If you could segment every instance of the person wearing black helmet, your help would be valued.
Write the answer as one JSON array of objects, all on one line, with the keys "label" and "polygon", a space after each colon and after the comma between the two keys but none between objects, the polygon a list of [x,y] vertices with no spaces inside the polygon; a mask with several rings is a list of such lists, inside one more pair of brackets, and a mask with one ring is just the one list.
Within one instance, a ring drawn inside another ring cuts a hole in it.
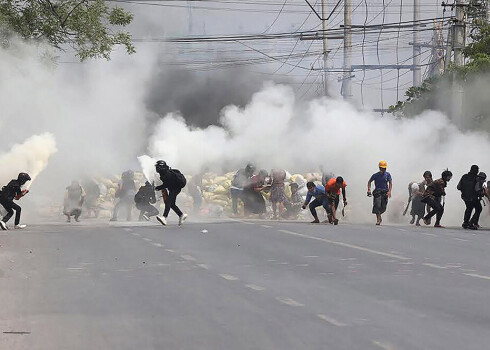
[{"label": "person wearing black helmet", "polygon": [[428,185],[423,195],[422,203],[423,202],[427,204],[433,209],[424,217],[423,221],[426,225],[430,225],[430,220],[432,216],[436,215],[436,221],[434,227],[442,228],[440,222],[444,212],[444,207],[438,199],[446,195],[445,190],[447,183],[451,180],[452,176],[452,171],[446,170],[441,173],[441,178],[434,181]]},{"label": "person wearing black helmet", "polygon": [[[475,189],[477,193],[478,198],[480,202],[486,197],[490,200],[490,195],[488,189],[488,185],[486,181],[487,175],[483,172],[479,172],[477,176],[477,180]],[[481,228],[480,227],[479,223],[480,215],[476,216],[475,212],[472,228],[475,229]]]},{"label": "person wearing black helmet", "polygon": [[[477,224],[482,210],[482,206],[480,201],[481,197],[480,198],[477,192],[478,177],[479,167],[476,165],[472,165],[469,173],[463,175],[458,183],[457,188],[461,193],[461,197],[465,203],[466,207],[462,227],[465,229],[478,229]],[[474,213],[472,217],[471,215],[474,209]]]},{"label": "person wearing black helmet", "polygon": [[244,187],[254,175],[255,171],[255,167],[251,162],[245,166],[247,167],[238,170],[235,174],[232,180],[230,190],[230,194],[232,202],[232,210],[234,215],[238,215],[238,199],[243,199]]},{"label": "person wearing black helmet", "polygon": [[13,215],[15,209],[15,220],[14,224],[16,229],[22,229],[27,226],[20,224],[21,208],[20,206],[16,204],[13,200],[18,200],[30,191],[26,190],[22,190],[21,186],[22,187],[26,182],[31,180],[31,177],[27,173],[21,172],[16,179],[11,180],[6,186],[4,186],[0,192],[0,203],[5,209],[7,213],[0,222],[0,226],[2,230],[7,230],[7,226],[6,224]]},{"label": "person wearing black helmet", "polygon": [[131,221],[131,217],[134,201],[134,196],[136,193],[136,187],[134,179],[134,173],[131,169],[122,173],[121,177],[121,181],[116,192],[115,196],[119,199],[114,208],[113,215],[110,221],[117,221],[120,208],[123,207],[126,209],[127,215],[127,221]]},{"label": "person wearing black helmet", "polygon": [[142,185],[134,197],[135,204],[137,209],[140,210],[139,221],[143,221],[143,217],[147,221],[149,221],[151,216],[157,216],[159,213],[158,209],[153,206],[156,202],[155,188],[153,184],[146,180],[144,187]]},{"label": "person wearing black helmet", "polygon": [[155,165],[156,172],[158,173],[162,182],[162,185],[156,187],[155,190],[162,191],[162,195],[164,200],[165,206],[163,216],[156,216],[156,219],[163,225],[167,224],[166,220],[171,208],[179,217],[179,225],[183,224],[187,217],[187,215],[182,212],[176,204],[177,196],[186,185],[187,181],[184,175],[179,170],[170,168],[164,160],[158,160]]}]

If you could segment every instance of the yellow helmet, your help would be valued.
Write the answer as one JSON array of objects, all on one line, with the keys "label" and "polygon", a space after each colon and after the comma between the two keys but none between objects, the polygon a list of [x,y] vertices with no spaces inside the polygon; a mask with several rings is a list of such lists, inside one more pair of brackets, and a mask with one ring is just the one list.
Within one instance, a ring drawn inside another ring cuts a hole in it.
[{"label": "yellow helmet", "polygon": [[381,168],[385,168],[386,170],[387,166],[387,162],[383,160],[379,162],[379,167]]}]

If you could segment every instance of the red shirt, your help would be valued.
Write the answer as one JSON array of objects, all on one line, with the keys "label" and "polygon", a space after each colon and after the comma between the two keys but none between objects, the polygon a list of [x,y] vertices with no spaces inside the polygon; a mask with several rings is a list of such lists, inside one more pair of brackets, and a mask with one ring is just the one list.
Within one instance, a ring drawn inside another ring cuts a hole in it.
[{"label": "red shirt", "polygon": [[345,181],[343,181],[342,187],[337,186],[336,179],[334,176],[333,178],[329,179],[325,186],[325,191],[328,193],[333,193],[336,189],[336,194],[339,195],[340,195],[341,191],[341,188],[345,188],[347,185]]}]

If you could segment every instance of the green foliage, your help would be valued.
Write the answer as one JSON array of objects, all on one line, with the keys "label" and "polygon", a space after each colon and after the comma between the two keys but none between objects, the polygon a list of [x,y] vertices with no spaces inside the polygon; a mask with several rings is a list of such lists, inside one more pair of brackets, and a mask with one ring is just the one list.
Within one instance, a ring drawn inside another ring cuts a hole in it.
[{"label": "green foliage", "polygon": [[44,40],[60,50],[68,46],[74,49],[77,55],[82,61],[88,58],[101,58],[110,59],[110,55],[115,45],[123,45],[129,55],[134,53],[135,49],[132,43],[130,34],[120,30],[131,23],[133,15],[118,7],[109,7],[105,0],[0,0],[0,34],[3,44],[7,44],[13,33],[25,39],[34,40]]}]

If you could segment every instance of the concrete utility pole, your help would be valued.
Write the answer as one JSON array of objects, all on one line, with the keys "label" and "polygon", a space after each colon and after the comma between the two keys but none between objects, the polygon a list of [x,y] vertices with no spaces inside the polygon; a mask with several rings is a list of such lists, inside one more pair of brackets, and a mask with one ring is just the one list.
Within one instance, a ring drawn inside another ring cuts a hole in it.
[{"label": "concrete utility pole", "polygon": [[[456,12],[456,17],[455,22],[452,27],[452,43],[454,55],[454,65],[459,67],[464,65],[463,50],[465,46],[465,25],[464,21],[465,11],[465,4],[463,4],[462,0],[455,0]],[[464,93],[462,85],[457,79],[457,73],[454,71],[453,76],[452,121],[460,128],[464,128],[465,120],[463,113],[463,105]]]},{"label": "concrete utility pole", "polygon": [[352,67],[352,31],[351,33],[352,25],[352,0],[344,0],[344,68],[343,66],[344,71],[342,83],[342,94],[343,98],[347,100],[352,97],[351,85]]},{"label": "concrete utility pole", "polygon": [[327,33],[327,2],[326,0],[322,0],[322,18],[323,40],[323,75],[324,91],[324,95],[328,97],[327,69],[328,52]]},{"label": "concrete utility pole", "polygon": [[421,86],[421,70],[420,63],[421,49],[419,37],[419,32],[420,10],[420,0],[414,0],[413,7],[413,19],[414,23],[413,42],[413,86]]}]

